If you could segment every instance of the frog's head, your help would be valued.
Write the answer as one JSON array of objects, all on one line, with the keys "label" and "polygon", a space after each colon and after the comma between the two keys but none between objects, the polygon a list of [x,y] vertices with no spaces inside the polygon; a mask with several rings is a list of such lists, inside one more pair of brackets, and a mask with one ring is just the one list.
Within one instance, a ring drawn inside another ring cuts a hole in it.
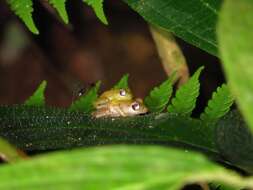
[{"label": "frog's head", "polygon": [[102,94],[100,96],[96,101],[94,104],[95,107],[98,108],[110,102],[119,101],[132,100],[133,96],[130,90],[131,89],[113,89],[106,91]]},{"label": "frog's head", "polygon": [[138,98],[132,101],[129,101],[129,102],[128,106],[125,106],[124,108],[124,112],[127,113],[127,116],[131,116],[147,113],[148,111],[148,109],[144,104],[142,100],[143,99]]},{"label": "frog's head", "polygon": [[133,96],[130,90],[131,89],[113,89],[107,92],[110,94],[107,94],[107,95],[110,100],[111,101],[117,100],[115,101],[124,100],[132,100]]}]

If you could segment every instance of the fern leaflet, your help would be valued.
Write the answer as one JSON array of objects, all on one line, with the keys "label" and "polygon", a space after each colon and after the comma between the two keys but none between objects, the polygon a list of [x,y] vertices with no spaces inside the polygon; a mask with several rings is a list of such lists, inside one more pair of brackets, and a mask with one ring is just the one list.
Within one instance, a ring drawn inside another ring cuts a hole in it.
[{"label": "fern leaflet", "polygon": [[173,79],[175,75],[171,75],[173,76],[171,77],[162,83],[159,87],[155,87],[145,99],[144,102],[151,112],[159,112],[163,111],[169,100],[171,96],[173,89],[172,90]]},{"label": "fern leaflet", "polygon": [[32,96],[27,99],[24,104],[26,105],[33,106],[44,106],[45,104],[45,100],[44,93],[47,83],[46,81],[42,81],[42,82]]},{"label": "fern leaflet", "polygon": [[94,87],[93,87],[88,91],[79,99],[74,102],[73,103],[69,109],[73,111],[75,110],[79,110],[85,113],[89,113],[94,109],[93,102],[97,99],[98,95],[98,91],[100,87],[101,83],[101,81],[98,81]]},{"label": "fern leaflet", "polygon": [[86,3],[93,8],[94,11],[96,15],[100,20],[103,23],[107,25],[108,23],[108,22],[104,13],[103,6],[103,0],[82,0]]},{"label": "fern leaflet", "polygon": [[66,0],[48,0],[51,5],[53,5],[53,6],[58,12],[60,16],[66,24],[69,22],[68,18],[68,14],[67,14],[65,6]]},{"label": "fern leaflet", "polygon": [[195,107],[196,101],[199,94],[199,92],[200,84],[198,79],[200,74],[204,67],[200,67],[189,80],[188,82],[187,82],[183,85],[177,90],[176,95],[172,100],[172,104],[167,107],[168,112],[184,115],[188,116],[191,115],[192,111]]},{"label": "fern leaflet", "polygon": [[113,88],[116,89],[127,89],[128,87],[128,82],[129,74],[125,74],[120,80],[121,81],[117,81],[119,82],[115,85],[114,86]]},{"label": "fern leaflet", "polygon": [[230,108],[233,103],[234,99],[232,95],[230,93],[229,89],[227,85],[223,84],[222,86],[217,88],[216,92],[213,93],[212,98],[212,99],[208,101],[208,105],[205,109],[204,113],[201,114],[200,117],[201,120],[209,122],[214,121],[214,122],[216,121],[223,116],[228,112]]},{"label": "fern leaflet", "polygon": [[19,17],[20,17],[22,21],[23,21],[30,31],[34,33],[35,34],[39,34],[39,32],[37,28],[34,23],[33,19],[32,18],[33,6],[32,8],[33,3],[32,0],[7,0],[7,2],[10,6],[11,10]]}]

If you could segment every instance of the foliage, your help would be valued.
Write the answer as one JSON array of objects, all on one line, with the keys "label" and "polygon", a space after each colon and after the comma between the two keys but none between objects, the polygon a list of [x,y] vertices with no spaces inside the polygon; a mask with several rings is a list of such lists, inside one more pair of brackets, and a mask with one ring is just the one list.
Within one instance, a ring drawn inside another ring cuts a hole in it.
[{"label": "foliage", "polygon": [[34,34],[38,34],[39,32],[37,28],[34,23],[33,19],[32,18],[33,6],[32,8],[33,3],[32,0],[21,0],[23,1],[17,0],[7,0],[7,2],[10,6],[10,7],[15,14],[20,17],[22,21],[23,21],[30,31],[34,33]]},{"label": "foliage", "polygon": [[66,0],[48,0],[49,3],[52,4],[52,5],[58,12],[63,21],[67,24],[69,21],[65,6]]},{"label": "foliage", "polygon": [[82,149],[65,152],[52,153],[46,156],[41,156],[26,162],[20,162],[14,165],[8,165],[0,168],[0,177],[2,181],[0,185],[0,189],[36,189],[40,187],[48,189],[114,189],[118,188],[127,189],[178,189],[187,183],[191,183],[201,181],[215,181],[233,185],[238,188],[245,187],[253,187],[251,179],[243,179],[234,173],[223,168],[213,163],[203,156],[193,152],[189,152],[181,151],[169,148],[165,148],[152,146],[147,147],[143,146],[112,146],[100,148]]},{"label": "foliage", "polygon": [[[252,96],[253,88],[253,55],[252,51],[253,47],[253,33],[251,29],[253,26],[252,18],[253,19],[253,1],[244,0],[238,1],[234,0],[230,0],[225,2],[223,8],[221,12],[221,16],[220,21],[218,27],[218,35],[220,46],[220,50],[225,72],[227,76],[231,90],[234,95],[240,109],[244,115],[246,120],[249,124],[253,132],[253,116],[252,118],[253,110],[253,100]],[[236,12],[240,12],[242,14],[233,14]]]},{"label": "foliage", "polygon": [[81,111],[85,113],[89,113],[94,109],[93,102],[97,99],[98,95],[98,91],[100,87],[101,82],[99,80],[95,85],[94,87],[93,87],[88,91],[79,99],[77,101],[73,102],[70,108],[71,111],[77,110]]},{"label": "foliage", "polygon": [[118,84],[115,84],[113,88],[116,89],[125,89],[130,88],[128,86],[128,82],[129,74],[125,74],[117,83]]},{"label": "foliage", "polygon": [[[30,31],[34,33],[35,34],[39,34],[39,32],[37,28],[34,23],[32,16],[33,8],[33,1],[31,0],[6,0],[13,12],[23,21]],[[92,7],[94,11],[97,16],[104,24],[108,24],[108,23],[103,10],[103,0],[84,0],[82,1],[86,3]],[[66,0],[48,0],[48,1],[58,12],[60,16],[67,25],[68,22],[68,17],[65,6]]]},{"label": "foliage", "polygon": [[[225,0],[220,15],[218,23],[218,44],[216,40],[216,24],[222,1],[198,0],[181,1],[173,0],[123,0],[134,10],[150,23],[172,33],[190,43],[218,57],[217,49],[219,48],[224,68],[233,96],[226,85],[219,87],[198,120],[190,117],[199,94],[199,76],[203,68],[199,68],[186,84],[176,91],[175,96],[167,108],[168,112],[160,113],[152,113],[142,116],[119,118],[96,119],[88,115],[93,108],[93,103],[98,96],[99,82],[82,97],[71,105],[70,109],[49,108],[45,106],[44,93],[46,82],[42,83],[36,92],[22,106],[0,106],[0,135],[18,147],[30,151],[72,148],[84,146],[107,144],[150,144],[174,146],[184,151],[149,146],[135,147],[128,146],[88,149],[56,153],[27,161],[0,167],[0,177],[3,182],[0,186],[5,189],[16,187],[27,189],[31,189],[45,185],[50,188],[50,184],[58,187],[82,188],[82,185],[88,189],[97,188],[105,188],[110,189],[119,187],[129,189],[177,189],[186,183],[205,181],[211,182],[223,188],[224,183],[229,189],[253,187],[252,178],[244,179],[208,160],[192,150],[204,153],[205,155],[226,165],[238,168],[248,174],[253,174],[253,138],[252,131],[253,121],[252,117],[253,110],[252,106],[253,102],[252,95],[253,84],[251,63],[253,62],[252,47],[253,34],[250,29],[253,28],[253,3],[248,0]],[[155,87],[145,99],[146,104],[151,112],[162,112],[168,103],[172,90],[172,85],[169,79],[157,87]],[[6,0],[15,14],[20,17],[30,30],[35,34],[39,33],[32,19],[33,7],[33,0]],[[97,16],[103,23],[108,24],[103,11],[103,0],[82,0],[94,9]],[[65,7],[66,0],[47,0],[57,11],[64,22],[68,24],[68,17]],[[228,112],[233,102],[233,97],[237,100],[238,105],[251,127],[251,131],[238,112]],[[125,75],[114,88],[128,88],[128,75]],[[10,150],[6,144],[1,142],[1,146],[7,147],[7,149],[1,148],[1,155],[8,155]],[[234,14],[239,12],[244,14]]]},{"label": "foliage", "polygon": [[26,105],[33,106],[44,106],[45,104],[45,100],[44,93],[46,86],[47,82],[46,81],[42,81],[42,82],[32,96],[27,99],[24,104]]},{"label": "foliage", "polygon": [[103,23],[107,25],[108,23],[108,22],[104,13],[103,6],[103,1],[105,0],[82,0],[85,2],[90,6],[92,7],[96,15],[100,20]]},{"label": "foliage", "polygon": [[154,25],[162,28],[172,33],[190,43],[214,55],[218,56],[217,49],[217,43],[215,31],[216,31],[216,25],[218,13],[222,2],[221,0],[190,0],[184,1],[172,0],[168,1],[164,0],[122,0],[125,2],[134,10],[140,14],[145,20]]},{"label": "foliage", "polygon": [[159,112],[163,111],[165,107],[168,103],[173,89],[172,90],[173,79],[175,75],[172,75],[172,77],[163,82],[159,87],[155,87],[145,99],[144,102],[147,106],[151,112]]},{"label": "foliage", "polygon": [[172,103],[167,107],[168,112],[173,113],[184,115],[191,115],[191,113],[195,106],[197,97],[198,97],[199,93],[199,87],[200,85],[198,79],[200,74],[203,69],[203,67],[200,67],[189,80],[188,82],[183,85],[179,89],[176,93],[176,96],[172,99]]},{"label": "foliage", "polygon": [[200,117],[202,120],[207,121],[211,121],[215,122],[216,121],[223,116],[228,112],[234,100],[228,89],[227,85],[223,84],[222,86],[217,88],[217,91],[213,93],[212,98],[213,99],[209,100],[208,105],[205,109],[204,113],[201,114]]}]

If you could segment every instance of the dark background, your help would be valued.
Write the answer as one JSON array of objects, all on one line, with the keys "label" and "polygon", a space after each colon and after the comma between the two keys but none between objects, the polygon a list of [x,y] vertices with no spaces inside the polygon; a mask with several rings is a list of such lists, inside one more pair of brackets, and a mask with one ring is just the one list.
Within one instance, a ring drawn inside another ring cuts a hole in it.
[{"label": "dark background", "polygon": [[[156,85],[166,79],[166,75],[161,64],[158,56],[146,22],[136,13],[121,1],[106,0],[104,5],[105,13],[109,22],[108,26],[102,24],[96,17],[92,9],[82,2],[81,0],[67,1],[67,9],[70,20],[70,25],[64,25],[52,8],[43,1],[34,1],[34,10],[33,17],[36,25],[40,32],[40,35],[33,35],[24,25],[9,9],[4,0],[0,0],[0,7],[0,104],[13,104],[22,103],[28,96],[32,94],[40,82],[45,79],[49,82],[46,91],[46,104],[56,106],[68,106],[75,99],[77,91],[83,88],[87,89],[98,80],[102,80],[102,87],[101,91],[108,89],[120,79],[123,74],[130,73],[130,84],[135,96],[143,98]],[[199,66],[204,65],[205,69],[201,76],[201,94],[198,100],[198,105],[195,111],[195,116],[202,110],[211,94],[224,80],[220,64],[218,59],[199,49],[194,47],[179,39],[177,40],[186,58],[191,75]]]}]

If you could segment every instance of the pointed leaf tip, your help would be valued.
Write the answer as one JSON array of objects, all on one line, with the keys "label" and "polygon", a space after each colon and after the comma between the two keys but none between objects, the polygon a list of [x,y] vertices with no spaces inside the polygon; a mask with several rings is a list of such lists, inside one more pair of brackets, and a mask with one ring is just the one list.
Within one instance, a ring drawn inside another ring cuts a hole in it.
[{"label": "pointed leaf tip", "polygon": [[108,25],[108,22],[103,9],[103,0],[84,0],[82,1],[88,4],[88,5],[92,7],[96,15],[103,24]]},{"label": "pointed leaf tip", "polygon": [[144,100],[145,105],[148,107],[151,112],[159,112],[163,111],[165,107],[169,101],[171,95],[173,90],[172,87],[173,83],[175,79],[176,73],[174,72],[171,76],[170,78],[169,78],[157,87],[154,88],[150,93]]},{"label": "pointed leaf tip", "polygon": [[199,95],[199,87],[200,89],[199,77],[201,72],[204,68],[203,66],[199,68],[187,82],[178,89],[175,96],[172,100],[170,105],[167,108],[168,112],[173,113],[184,115],[188,116],[191,115],[192,111],[195,107],[197,98]]},{"label": "pointed leaf tip", "polygon": [[98,95],[98,91],[100,87],[101,83],[101,81],[98,81],[94,87],[93,87],[89,90],[79,99],[75,101],[74,101],[69,109],[72,111],[81,111],[85,113],[90,113],[94,108],[93,104],[96,99],[97,99]]},{"label": "pointed leaf tip", "polygon": [[128,84],[129,74],[124,74],[126,75],[122,75],[124,76],[118,81],[116,85],[115,84],[113,88],[116,89],[121,89],[121,88],[125,89],[129,88]]},{"label": "pointed leaf tip", "polygon": [[44,81],[43,80],[37,89],[33,94],[33,95],[26,100],[24,104],[30,106],[44,106],[45,104],[45,100],[44,93],[47,83],[45,80]]}]

